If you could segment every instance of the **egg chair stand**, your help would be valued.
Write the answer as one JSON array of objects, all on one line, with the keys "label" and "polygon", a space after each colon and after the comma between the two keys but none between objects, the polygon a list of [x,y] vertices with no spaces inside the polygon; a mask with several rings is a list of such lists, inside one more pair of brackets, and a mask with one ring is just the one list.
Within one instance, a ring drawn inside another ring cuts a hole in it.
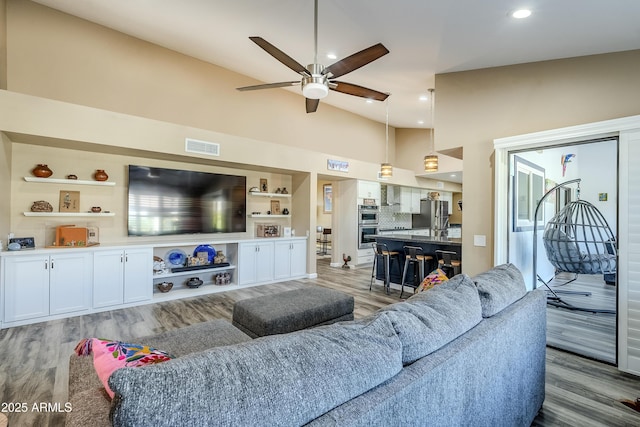
[{"label": "egg chair stand", "polygon": [[576,183],[578,184],[578,200],[569,203],[549,220],[544,229],[543,240],[547,258],[555,269],[554,277],[546,282],[537,274],[537,222],[533,227],[533,287],[540,281],[548,290],[547,304],[553,306],[572,310],[606,314],[616,314],[615,310],[592,308],[576,306],[563,300],[561,295],[577,295],[590,296],[591,292],[557,290],[548,285],[562,272],[574,273],[574,277],[561,285],[562,286],[575,281],[579,274],[603,274],[605,277],[616,273],[617,261],[615,238],[605,218],[595,206],[579,198],[579,184],[582,179],[575,179],[557,185],[544,194],[536,206],[534,220],[538,218],[539,210],[545,199],[557,189]]}]

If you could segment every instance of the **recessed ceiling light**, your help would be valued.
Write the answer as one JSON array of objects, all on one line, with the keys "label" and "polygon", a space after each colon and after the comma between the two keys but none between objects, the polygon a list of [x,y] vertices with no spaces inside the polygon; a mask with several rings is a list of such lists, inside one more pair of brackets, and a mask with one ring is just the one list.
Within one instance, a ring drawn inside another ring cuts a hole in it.
[{"label": "recessed ceiling light", "polygon": [[421,125],[424,124],[424,120],[418,120],[417,123]]},{"label": "recessed ceiling light", "polygon": [[453,178],[454,178],[458,175],[454,174],[449,175]]},{"label": "recessed ceiling light", "polygon": [[334,53],[331,52],[327,54],[327,58],[330,59],[334,60],[337,59],[337,55]]},{"label": "recessed ceiling light", "polygon": [[428,99],[428,95],[420,95],[419,98],[420,101],[427,101]]},{"label": "recessed ceiling light", "polygon": [[366,103],[371,104],[373,103],[373,100],[372,99],[368,99],[367,98]]},{"label": "recessed ceiling light", "polygon": [[512,17],[517,19],[521,19],[529,17],[531,14],[532,13],[531,10],[525,9],[519,9],[521,10],[517,10],[512,13]]}]

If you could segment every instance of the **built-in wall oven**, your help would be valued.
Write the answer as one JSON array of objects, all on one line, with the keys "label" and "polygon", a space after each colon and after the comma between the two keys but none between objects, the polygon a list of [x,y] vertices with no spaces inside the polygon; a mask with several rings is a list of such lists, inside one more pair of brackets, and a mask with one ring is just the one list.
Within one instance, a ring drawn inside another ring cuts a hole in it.
[{"label": "built-in wall oven", "polygon": [[377,224],[372,225],[364,224],[359,224],[358,229],[359,249],[371,248],[375,242],[375,238],[372,236],[379,234],[379,228]]},{"label": "built-in wall oven", "polygon": [[379,222],[380,210],[379,206],[375,205],[359,205],[358,212],[358,224],[378,224]]},{"label": "built-in wall oven", "polygon": [[358,208],[358,246],[360,249],[371,248],[375,242],[375,238],[373,236],[379,234],[379,222],[380,210],[378,205],[360,205]]}]

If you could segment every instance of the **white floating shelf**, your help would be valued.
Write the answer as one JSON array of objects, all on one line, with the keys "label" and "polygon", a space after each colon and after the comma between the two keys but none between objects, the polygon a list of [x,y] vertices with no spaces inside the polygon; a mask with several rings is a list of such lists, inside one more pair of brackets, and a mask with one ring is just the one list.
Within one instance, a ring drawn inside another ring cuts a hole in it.
[{"label": "white floating shelf", "polygon": [[31,177],[25,176],[24,180],[28,182],[48,183],[57,184],[84,185],[103,186],[115,186],[115,182],[111,181],[101,181],[81,180],[67,179],[45,178]]},{"label": "white floating shelf", "polygon": [[115,216],[115,213],[111,212],[94,213],[84,212],[32,212],[23,212],[24,216],[31,217],[111,217]]},{"label": "white floating shelf", "polygon": [[292,215],[282,215],[270,214],[250,214],[249,216],[253,218],[287,218],[291,216]]},{"label": "white floating shelf", "polygon": [[272,197],[277,197],[290,198],[291,194],[274,193],[260,192],[249,192],[249,194],[253,196]]}]

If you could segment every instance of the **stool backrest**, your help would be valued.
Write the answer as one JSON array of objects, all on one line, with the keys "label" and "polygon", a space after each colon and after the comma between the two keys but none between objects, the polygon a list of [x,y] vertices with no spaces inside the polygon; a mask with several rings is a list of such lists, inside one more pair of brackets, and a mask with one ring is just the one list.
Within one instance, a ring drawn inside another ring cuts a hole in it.
[{"label": "stool backrest", "polygon": [[417,260],[417,255],[424,255],[423,249],[420,247],[412,246],[407,246],[403,246],[403,247],[405,255],[409,257],[409,259],[413,260]]},{"label": "stool backrest", "polygon": [[459,261],[460,259],[459,255],[455,252],[451,251],[437,250],[435,252],[438,262],[443,264],[445,266],[450,267],[452,266],[451,262],[454,261]]},{"label": "stool backrest", "polygon": [[380,255],[382,255],[389,252],[388,246],[386,244],[382,243],[375,243],[373,247],[374,249],[375,254]]}]

